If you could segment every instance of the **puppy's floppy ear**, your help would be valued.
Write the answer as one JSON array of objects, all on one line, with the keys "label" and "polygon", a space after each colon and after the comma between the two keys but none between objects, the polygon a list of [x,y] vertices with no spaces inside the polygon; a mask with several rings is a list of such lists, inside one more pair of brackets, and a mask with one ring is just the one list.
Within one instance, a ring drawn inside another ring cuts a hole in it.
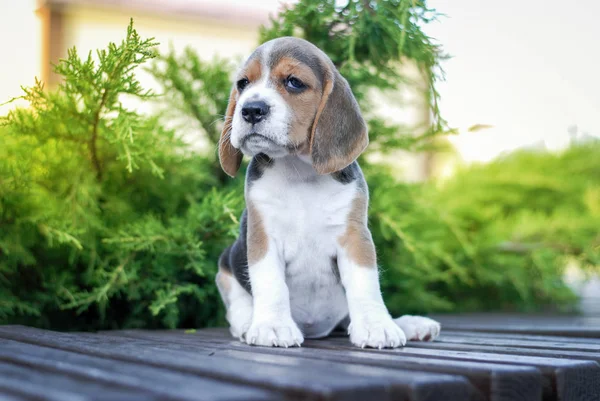
[{"label": "puppy's floppy ear", "polygon": [[228,105],[225,117],[225,121],[219,142],[219,158],[221,166],[225,173],[234,178],[240,167],[243,156],[240,150],[233,147],[230,140],[231,128],[233,116],[236,106],[237,89],[236,89],[235,84],[231,91]]},{"label": "puppy's floppy ear", "polygon": [[368,144],[367,126],[362,116],[357,102],[347,82],[335,68],[332,64],[328,69],[323,87],[323,95],[313,124],[311,136],[311,153],[313,166],[319,174],[328,174],[343,169],[354,161],[364,150]]}]

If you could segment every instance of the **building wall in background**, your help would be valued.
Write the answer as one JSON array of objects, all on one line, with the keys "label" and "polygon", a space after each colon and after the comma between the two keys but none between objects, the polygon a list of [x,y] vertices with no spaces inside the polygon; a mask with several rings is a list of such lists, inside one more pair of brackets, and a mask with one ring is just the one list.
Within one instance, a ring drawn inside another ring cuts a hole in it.
[{"label": "building wall in background", "polygon": [[[0,0],[0,46],[3,50],[0,66],[0,105],[14,97],[22,95],[20,85],[33,85],[35,76],[40,76],[41,58],[41,25],[39,17],[35,14],[36,6],[36,0],[21,0],[17,1],[5,0]],[[4,114],[7,106],[0,107],[0,114]]]},{"label": "building wall in background", "polygon": [[[407,83],[398,90],[384,92],[378,91],[372,91],[370,95],[376,114],[381,117],[389,123],[398,125],[404,135],[421,135],[427,130],[431,123],[430,119],[431,115],[426,96],[427,86],[422,72],[415,63],[410,60],[406,60],[397,67]],[[426,153],[416,153],[397,150],[389,154],[370,154],[370,160],[374,162],[383,162],[394,166],[396,170],[396,178],[410,182],[418,182],[429,178],[435,170],[431,164],[430,154]]]},{"label": "building wall in background", "polygon": [[[45,35],[56,35],[48,40],[54,48],[53,53],[65,58],[67,49],[75,46],[81,55],[85,55],[90,51],[105,48],[109,41],[121,42],[130,18],[134,19],[135,28],[142,37],[155,37],[159,43],[159,51],[168,51],[171,46],[179,53],[186,47],[192,47],[204,60],[209,60],[216,56],[225,57],[242,57],[248,54],[258,41],[258,26],[267,18],[256,18],[241,24],[234,19],[215,19],[208,16],[193,14],[186,16],[181,9],[166,6],[158,10],[140,8],[136,8],[123,1],[121,6],[104,6],[97,2],[74,2],[66,6],[53,5],[51,1],[45,8],[50,8],[53,14],[61,15],[55,19],[61,24],[62,29],[56,32],[51,29]],[[140,71],[139,75],[142,85],[151,87],[155,86],[147,73]],[[216,8],[219,2],[214,2]]]}]

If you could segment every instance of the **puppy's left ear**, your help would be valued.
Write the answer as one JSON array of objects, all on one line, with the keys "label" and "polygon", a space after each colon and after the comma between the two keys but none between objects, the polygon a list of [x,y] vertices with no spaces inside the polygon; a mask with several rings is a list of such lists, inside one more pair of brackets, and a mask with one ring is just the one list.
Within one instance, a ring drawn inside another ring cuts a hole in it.
[{"label": "puppy's left ear", "polygon": [[366,124],[362,116],[357,102],[347,82],[332,64],[328,69],[323,89],[323,95],[313,124],[311,136],[311,153],[313,166],[319,174],[328,174],[341,170],[353,162],[364,150],[368,144],[368,134]]},{"label": "puppy's left ear", "polygon": [[233,116],[236,106],[237,89],[234,86],[231,91],[228,105],[225,117],[225,121],[219,142],[219,158],[221,166],[225,173],[234,178],[239,169],[243,158],[241,151],[233,147],[230,140]]}]

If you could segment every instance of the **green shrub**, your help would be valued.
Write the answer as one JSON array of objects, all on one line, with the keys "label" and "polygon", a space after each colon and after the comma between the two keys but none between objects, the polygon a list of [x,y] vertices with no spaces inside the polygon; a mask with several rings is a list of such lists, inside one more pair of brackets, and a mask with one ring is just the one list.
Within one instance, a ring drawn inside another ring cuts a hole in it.
[{"label": "green shrub", "polygon": [[[96,61],[80,58],[74,49],[56,68],[65,80],[55,92],[44,91],[40,82],[24,91],[30,107],[13,109],[3,120],[0,133],[0,323],[19,323],[65,330],[88,330],[130,327],[198,327],[223,323],[223,309],[213,282],[218,255],[237,236],[238,218],[243,207],[243,173],[234,181],[222,174],[214,151],[230,85],[231,62],[227,60],[202,61],[193,51],[160,55],[148,67],[160,83],[170,105],[165,114],[145,117],[122,105],[127,96],[148,102],[156,97],[141,88],[133,72],[155,55],[152,40],[141,40],[130,25],[125,41],[99,53]],[[406,184],[395,181],[389,167],[361,160],[371,191],[370,223],[378,253],[385,299],[393,313],[500,309],[533,310],[548,306],[568,307],[575,298],[562,281],[565,257],[576,258],[584,268],[598,269],[599,146],[575,147],[562,154],[518,154],[485,166],[468,168],[446,183]],[[394,1],[367,4],[354,2],[337,9],[332,0],[318,3],[304,0],[272,21],[262,32],[262,40],[291,33],[304,36],[323,48],[349,78],[364,110],[370,115],[372,150],[412,149],[426,147],[430,139],[448,131],[436,105],[435,80],[440,78],[439,62],[444,55],[419,28],[436,14],[422,2]],[[431,108],[435,117],[432,129],[417,137],[402,136],[372,113],[366,94],[370,88],[391,89],[407,84],[394,67],[404,58],[412,59],[427,73]],[[202,131],[210,152],[193,152],[177,130],[164,128],[173,116],[183,117]]]},{"label": "green shrub", "polygon": [[510,311],[570,310],[577,299],[564,282],[565,267],[570,262],[589,272],[600,272],[600,141],[583,145],[574,145],[559,153],[521,151],[500,158],[488,164],[471,166],[460,170],[447,182],[433,182],[418,186],[390,183],[385,175],[367,174],[372,191],[371,222],[384,272],[383,285],[390,308],[400,313],[405,307],[415,312],[426,312],[431,310],[466,311],[503,310]]},{"label": "green shrub", "polygon": [[243,206],[241,192],[220,184],[214,169],[214,157],[194,154],[176,133],[161,126],[157,118],[140,116],[122,105],[125,95],[147,100],[151,95],[141,88],[134,74],[135,68],[154,56],[152,40],[142,40],[130,25],[125,41],[98,54],[98,62],[80,58],[74,49],[55,69],[65,80],[55,92],[45,92],[41,83],[25,90],[24,98],[31,107],[12,110],[4,121],[0,137],[0,314],[0,323],[15,322],[62,329],[91,329],[124,327],[199,326],[217,323],[222,316],[213,282],[218,254],[237,233],[237,219]]}]

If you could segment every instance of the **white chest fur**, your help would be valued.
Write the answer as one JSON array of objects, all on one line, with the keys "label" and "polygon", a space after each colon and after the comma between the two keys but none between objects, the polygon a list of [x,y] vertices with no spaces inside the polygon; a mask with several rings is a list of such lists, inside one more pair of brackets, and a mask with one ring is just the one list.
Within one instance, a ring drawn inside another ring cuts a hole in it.
[{"label": "white chest fur", "polygon": [[277,159],[277,165],[266,170],[260,179],[250,184],[246,195],[259,211],[268,236],[274,240],[281,266],[285,271],[286,282],[289,291],[292,316],[307,337],[321,337],[329,334],[336,325],[348,315],[348,308],[343,287],[340,282],[336,262],[336,247],[338,237],[344,233],[352,201],[356,194],[356,182],[343,184],[328,176],[317,176],[303,162]]}]

